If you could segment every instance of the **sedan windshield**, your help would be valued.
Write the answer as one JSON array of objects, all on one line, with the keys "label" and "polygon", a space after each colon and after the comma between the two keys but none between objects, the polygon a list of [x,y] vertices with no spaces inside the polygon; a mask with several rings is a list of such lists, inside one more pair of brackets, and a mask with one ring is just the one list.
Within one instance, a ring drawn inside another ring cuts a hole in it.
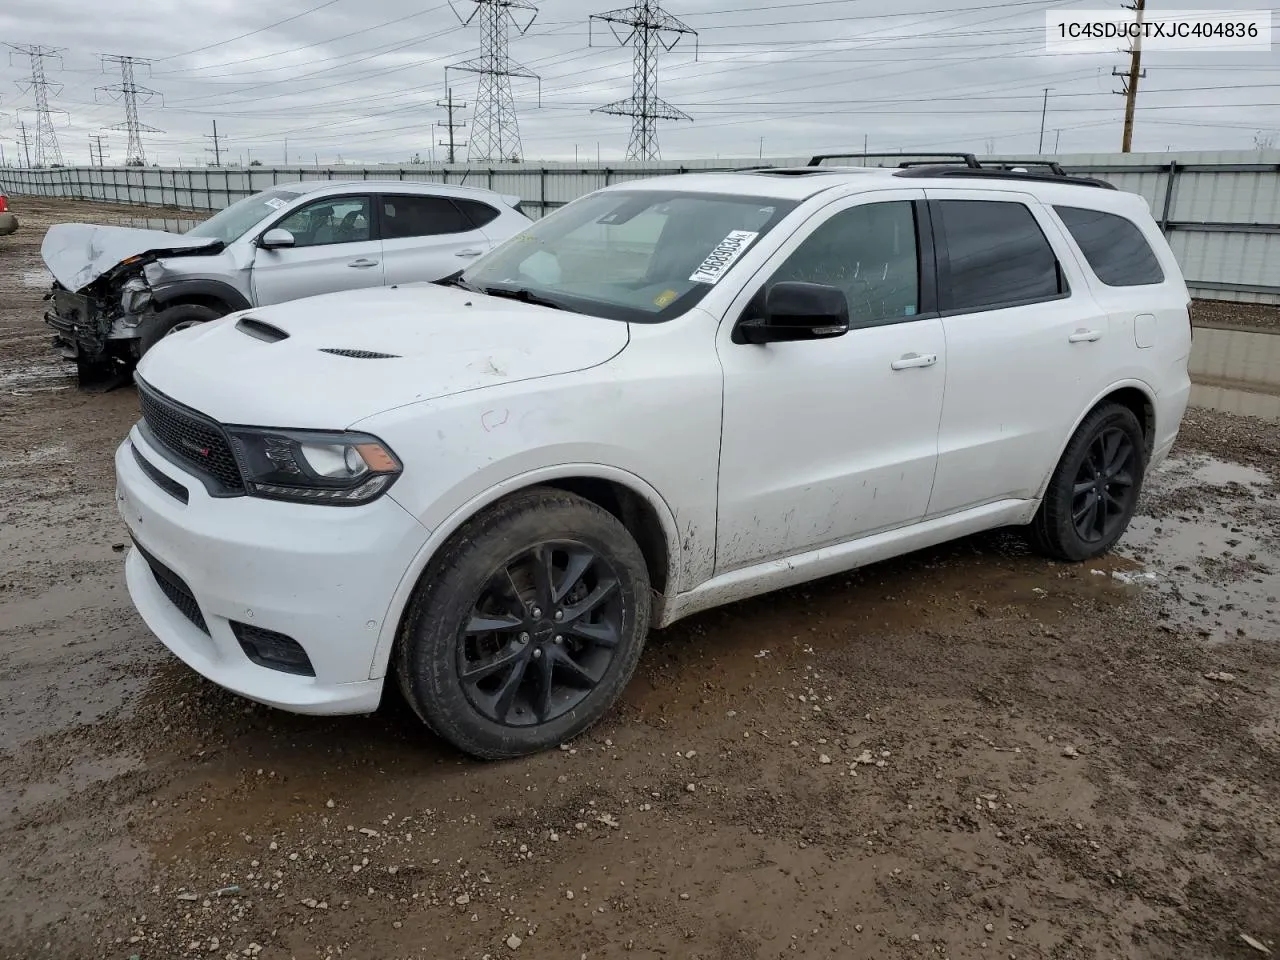
[{"label": "sedan windshield", "polygon": [[281,189],[266,191],[244,198],[229,206],[189,231],[185,235],[219,240],[226,244],[232,243],[263,220],[289,204],[303,194]]},{"label": "sedan windshield", "polygon": [[587,196],[538,221],[462,273],[460,284],[477,291],[509,296],[608,318],[638,322],[659,322],[683,313],[703,298],[734,262],[796,206],[793,202],[767,198],[652,190],[606,191]]}]

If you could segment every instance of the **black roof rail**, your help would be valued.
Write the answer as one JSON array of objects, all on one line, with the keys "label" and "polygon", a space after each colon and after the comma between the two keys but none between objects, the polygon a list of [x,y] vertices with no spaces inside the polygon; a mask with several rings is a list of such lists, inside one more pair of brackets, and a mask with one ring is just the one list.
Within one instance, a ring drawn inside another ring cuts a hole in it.
[{"label": "black roof rail", "polygon": [[1037,159],[1006,159],[988,161],[981,164],[984,169],[988,168],[1011,171],[1015,168],[1026,168],[1027,172],[1031,172],[1031,168],[1048,168],[1054,175],[1062,177],[1068,175],[1062,166],[1056,161]]},{"label": "black roof rail", "polygon": [[[980,165],[975,155],[968,153],[909,153],[898,152],[894,153],[872,153],[826,154],[813,156],[807,165],[812,167],[821,166],[824,161],[837,159],[842,160],[854,160],[876,158],[883,159],[910,158],[926,158],[930,161],[949,160],[963,163],[967,168],[979,169]],[[898,165],[903,168],[926,160],[902,160]]]},{"label": "black roof rail", "polygon": [[1059,166],[1060,172],[1048,173],[1005,169],[998,166],[973,168],[942,165],[916,166],[896,171],[893,176],[917,178],[941,178],[1000,179],[1088,186],[1116,190],[1115,184],[1096,178],[1069,175]]}]

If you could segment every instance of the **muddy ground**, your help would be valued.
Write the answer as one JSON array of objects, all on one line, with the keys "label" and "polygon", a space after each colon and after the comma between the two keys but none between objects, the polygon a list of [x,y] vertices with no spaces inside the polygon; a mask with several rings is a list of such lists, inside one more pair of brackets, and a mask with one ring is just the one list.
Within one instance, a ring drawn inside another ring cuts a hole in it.
[{"label": "muddy ground", "polygon": [[128,219],[137,209],[22,201],[23,233],[0,241],[0,958],[646,958],[726,960],[799,956],[854,958],[1258,958],[1280,949],[1280,433],[1274,423],[1191,410],[1173,460],[1152,479],[1140,515],[1117,557],[1078,567],[1031,558],[1012,534],[987,535],[703,615],[653,636],[622,707],[568,749],[517,762],[487,765],[464,759],[423,732],[393,701],[372,718],[300,718],[249,705],[204,682],[162,650],[132,611],[122,583],[124,529],[115,516],[110,454],[138,413],[131,389],[90,397],[72,387],[39,322],[38,235],[52,219]]}]

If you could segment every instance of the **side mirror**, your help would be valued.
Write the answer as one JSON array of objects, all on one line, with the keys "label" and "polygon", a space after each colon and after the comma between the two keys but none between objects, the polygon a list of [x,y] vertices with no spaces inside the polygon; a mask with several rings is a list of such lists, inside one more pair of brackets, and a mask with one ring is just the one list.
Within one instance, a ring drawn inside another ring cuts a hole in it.
[{"label": "side mirror", "polygon": [[776,283],[768,292],[764,302],[764,317],[751,319],[739,324],[734,334],[734,341],[752,344],[825,339],[842,336],[849,331],[849,313],[847,299],[843,291],[835,286],[795,281]]},{"label": "side mirror", "polygon": [[267,231],[259,240],[259,246],[264,249],[272,249],[289,248],[295,245],[295,238],[288,230],[278,227]]}]

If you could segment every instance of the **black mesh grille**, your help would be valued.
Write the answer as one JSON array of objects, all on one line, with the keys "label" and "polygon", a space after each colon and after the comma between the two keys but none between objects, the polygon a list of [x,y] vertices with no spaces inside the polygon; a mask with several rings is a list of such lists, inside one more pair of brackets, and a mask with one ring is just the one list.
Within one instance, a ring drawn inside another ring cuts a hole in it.
[{"label": "black mesh grille", "polygon": [[399,355],[395,355],[367,350],[344,348],[321,348],[321,352],[344,357],[356,359],[385,359],[398,358]]},{"label": "black mesh grille", "polygon": [[240,471],[224,431],[215,421],[168,398],[136,378],[143,418],[152,436],[167,450],[198,473],[213,478],[227,492],[244,492],[244,487]]},{"label": "black mesh grille", "polygon": [[135,547],[147,562],[159,587],[174,606],[190,621],[205,634],[209,634],[209,630],[193,594],[182,579],[134,540]]},{"label": "black mesh grille", "polygon": [[315,676],[314,669],[305,651],[298,642],[284,634],[232,620],[230,625],[243,651],[249,660],[260,666],[286,673],[304,676]]}]

